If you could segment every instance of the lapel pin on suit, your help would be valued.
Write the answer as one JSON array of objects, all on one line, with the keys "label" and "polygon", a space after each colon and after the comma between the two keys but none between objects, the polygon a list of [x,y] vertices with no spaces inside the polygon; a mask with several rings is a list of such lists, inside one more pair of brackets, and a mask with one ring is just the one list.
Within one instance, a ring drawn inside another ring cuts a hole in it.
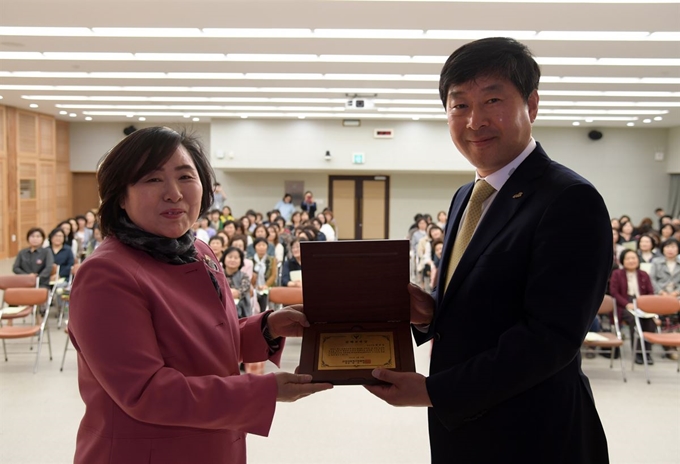
[{"label": "lapel pin on suit", "polygon": [[512,196],[513,199],[517,199],[523,196],[523,191],[522,193],[521,191],[517,193]]}]

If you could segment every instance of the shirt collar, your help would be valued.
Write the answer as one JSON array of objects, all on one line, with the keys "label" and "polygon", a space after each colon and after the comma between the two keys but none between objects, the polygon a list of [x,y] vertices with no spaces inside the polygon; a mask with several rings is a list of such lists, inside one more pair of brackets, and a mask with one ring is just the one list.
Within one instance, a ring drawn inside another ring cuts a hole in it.
[{"label": "shirt collar", "polygon": [[504,167],[484,178],[480,177],[476,171],[475,181],[483,179],[493,187],[497,192],[500,191],[504,184],[517,168],[535,149],[537,145],[535,140],[531,137],[527,147],[514,159]]}]

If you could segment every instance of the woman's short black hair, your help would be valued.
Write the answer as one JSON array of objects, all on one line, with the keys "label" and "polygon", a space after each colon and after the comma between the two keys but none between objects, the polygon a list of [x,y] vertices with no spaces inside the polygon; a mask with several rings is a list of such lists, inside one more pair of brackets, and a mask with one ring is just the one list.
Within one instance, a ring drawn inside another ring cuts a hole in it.
[{"label": "woman's short black hair", "polygon": [[67,242],[70,246],[74,238],[74,232],[71,224],[68,220],[60,222],[56,227],[61,228],[66,223],[69,227],[70,232],[69,233],[66,237]]},{"label": "woman's short black hair", "polygon": [[[620,254],[619,259],[619,263],[623,264],[625,257],[628,253],[633,253],[638,260],[639,260],[639,258],[636,251],[629,249],[624,249]],[[639,263],[638,266],[639,268]]]},{"label": "woman's short black hair", "polygon": [[32,234],[37,232],[41,234],[41,235],[44,242],[45,237],[45,233],[43,229],[38,227],[34,227],[29,229],[26,236],[26,238],[27,242],[29,238]]},{"label": "woman's short black hair", "polygon": [[650,234],[649,234],[646,233],[639,236],[637,242],[637,248],[639,251],[640,247],[640,242],[643,237],[645,237],[649,238],[652,244],[652,248],[654,248],[657,246],[657,242],[655,238]]},{"label": "woman's short black hair", "polygon": [[208,243],[212,242],[213,241],[219,241],[222,247],[224,246],[225,242],[224,243],[224,238],[218,235],[216,235],[211,238],[210,238]]},{"label": "woman's short black hair", "polygon": [[254,248],[260,243],[264,243],[268,245],[266,238],[258,237],[253,240],[253,248]]},{"label": "woman's short black hair", "polygon": [[450,55],[443,67],[440,76],[439,89],[440,97],[445,108],[451,86],[463,84],[484,77],[496,77],[508,80],[515,86],[526,102],[534,90],[538,89],[541,74],[540,69],[527,46],[511,38],[495,37],[471,42],[459,48]]},{"label": "woman's short black hair", "polygon": [[244,265],[244,253],[241,249],[231,246],[233,247],[228,247],[225,251],[223,255],[223,261],[229,253],[234,252],[234,251],[238,253],[240,260],[240,264],[238,268],[240,270]]},{"label": "woman's short black hair", "polygon": [[62,245],[66,245],[70,246],[71,244],[67,242],[67,237],[63,230],[62,230],[60,226],[58,226],[49,233],[48,240],[51,247],[52,243],[52,239],[57,233],[61,233],[64,237],[64,244]]},{"label": "woman's short black hair", "polygon": [[660,249],[661,253],[663,254],[664,249],[668,246],[674,244],[678,247],[678,248],[680,252],[680,241],[673,237],[666,239],[662,244],[661,242]]},{"label": "woman's short black hair", "polygon": [[209,209],[213,201],[214,173],[197,137],[165,127],[149,127],[137,131],[128,136],[109,151],[100,164],[97,173],[101,203],[99,210],[99,221],[103,237],[110,235],[125,213],[120,205],[126,194],[128,186],[132,185],[168,161],[181,145],[194,161],[203,189],[199,216]]},{"label": "woman's short black hair", "polygon": [[676,231],[675,227],[672,224],[668,223],[666,224],[665,224],[660,228],[660,232],[664,230],[666,228],[670,227],[672,231],[671,234],[671,235],[675,233]]}]

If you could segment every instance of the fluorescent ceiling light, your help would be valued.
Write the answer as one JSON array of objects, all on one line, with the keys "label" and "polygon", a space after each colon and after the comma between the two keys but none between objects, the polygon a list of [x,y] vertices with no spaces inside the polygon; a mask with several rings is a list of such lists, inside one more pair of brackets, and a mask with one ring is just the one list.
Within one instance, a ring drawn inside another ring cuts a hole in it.
[{"label": "fluorescent ceiling light", "polygon": [[432,39],[461,40],[473,40],[491,37],[511,37],[518,40],[526,40],[533,39],[537,33],[536,31],[486,30],[427,30],[425,33],[425,38]]},{"label": "fluorescent ceiling light", "polygon": [[96,36],[103,37],[183,37],[196,37],[201,35],[201,30],[197,28],[143,28],[109,27],[93,27],[92,31]]},{"label": "fluorescent ceiling light", "polygon": [[650,98],[654,97],[665,98],[680,98],[680,92],[658,91],[592,91],[570,90],[539,90],[539,94],[542,96],[562,96],[595,97],[635,97]]},{"label": "fluorescent ceiling light", "polygon": [[625,117],[607,116],[597,117],[599,116],[591,117],[568,116],[546,115],[538,115],[537,120],[569,121],[574,120],[579,120],[583,121],[587,119],[595,121],[635,121],[640,118],[634,117]]},{"label": "fluorescent ceiling light", "polygon": [[661,101],[649,102],[648,101],[636,102],[606,101],[541,101],[538,107],[554,106],[598,107],[662,107],[680,107],[680,102],[665,102]]},{"label": "fluorescent ceiling light", "polygon": [[69,37],[92,36],[93,34],[91,29],[84,27],[0,27],[0,36],[46,36]]},{"label": "fluorescent ceiling light", "polygon": [[536,40],[575,41],[638,41],[649,37],[650,32],[646,31],[539,31],[533,39]]},{"label": "fluorescent ceiling light", "polygon": [[96,52],[91,53],[89,52],[43,52],[44,59],[49,60],[67,60],[90,61],[129,61],[134,60],[134,53],[118,53]]},{"label": "fluorescent ceiling light", "polygon": [[[333,107],[295,106],[262,106],[240,105],[218,106],[192,105],[56,105],[60,108],[97,110],[95,109],[123,110],[127,113],[131,110],[141,111],[152,110],[159,110],[180,111],[184,112],[189,111],[193,113],[197,111],[313,111],[323,111],[327,112],[342,111],[346,111],[344,106]],[[657,112],[656,114],[662,114]]]},{"label": "fluorescent ceiling light", "polygon": [[539,109],[538,114],[562,114],[581,115],[579,114],[588,115],[652,115],[667,114],[669,111],[655,110],[603,110],[581,109],[574,110],[570,109]]},{"label": "fluorescent ceiling light", "polygon": [[336,38],[359,39],[416,39],[425,37],[425,31],[421,30],[407,29],[314,29],[314,37],[319,38]]},{"label": "fluorescent ceiling light", "polygon": [[236,38],[312,38],[313,34],[311,29],[301,28],[203,28],[202,33],[203,37]]},{"label": "fluorescent ceiling light", "polygon": [[134,59],[142,61],[181,61],[200,62],[223,61],[226,59],[226,55],[219,53],[134,53]]}]

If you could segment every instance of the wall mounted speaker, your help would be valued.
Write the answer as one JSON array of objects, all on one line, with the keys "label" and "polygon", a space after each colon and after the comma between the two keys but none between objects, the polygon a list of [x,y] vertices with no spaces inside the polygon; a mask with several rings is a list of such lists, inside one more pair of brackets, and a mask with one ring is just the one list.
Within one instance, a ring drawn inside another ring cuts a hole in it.
[{"label": "wall mounted speaker", "polygon": [[595,130],[591,130],[588,134],[589,139],[594,140],[599,140],[603,137],[603,133],[599,131]]}]

